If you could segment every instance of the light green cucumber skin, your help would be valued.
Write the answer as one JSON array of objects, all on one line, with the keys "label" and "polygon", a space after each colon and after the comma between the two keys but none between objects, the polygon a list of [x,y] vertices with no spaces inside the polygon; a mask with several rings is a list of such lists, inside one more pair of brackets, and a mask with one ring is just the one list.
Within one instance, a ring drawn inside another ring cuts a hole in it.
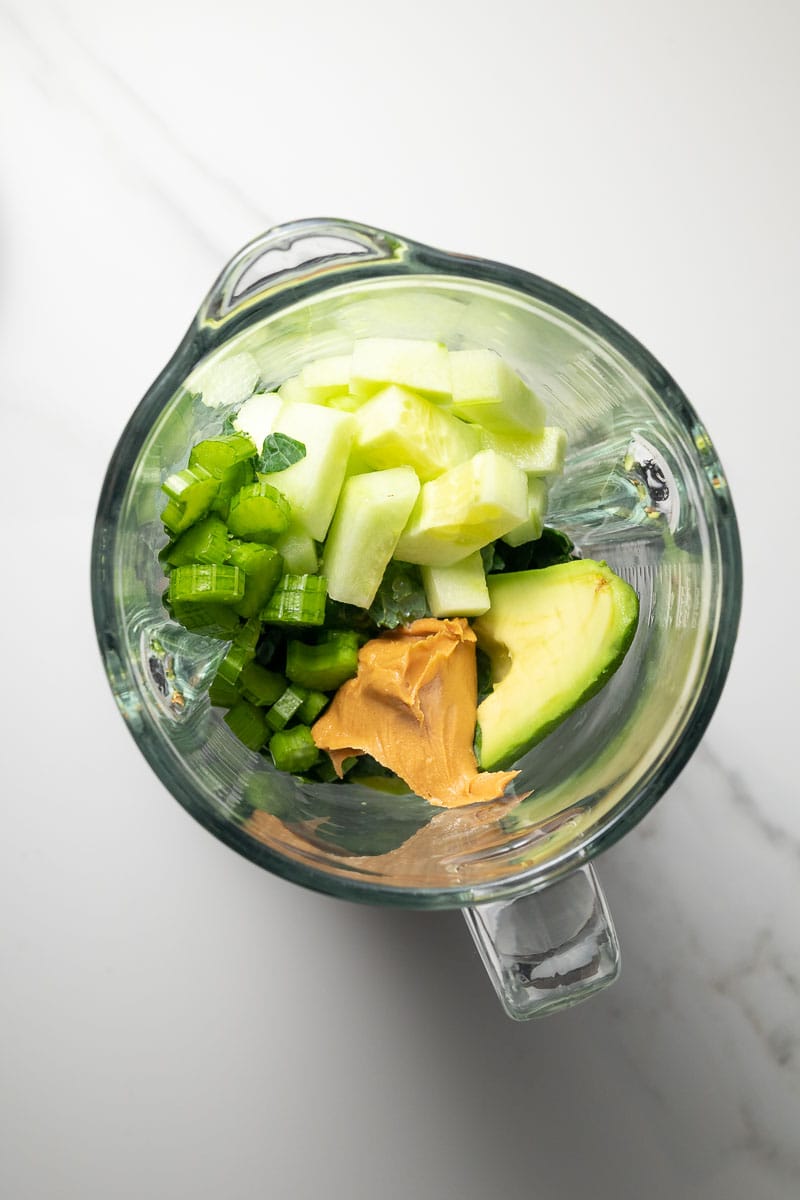
[{"label": "light green cucumber skin", "polygon": [[[484,753],[482,744],[483,736],[480,720],[480,704],[478,708],[475,748],[479,766],[483,771],[510,767],[551,732],[576,710],[600,691],[619,668],[633,640],[638,626],[639,612],[639,599],[635,590],[611,570],[607,564],[588,560],[576,560],[575,564],[571,563],[561,564],[535,571],[511,573],[495,576],[489,587],[513,587],[513,581],[534,574],[566,572],[579,563],[585,567],[596,568],[609,580],[613,588],[619,620],[619,635],[609,649],[605,664],[598,673],[567,709],[559,711],[537,728],[518,735],[511,733],[511,740],[490,755]],[[481,617],[473,623],[479,646],[483,649],[482,642]]]}]

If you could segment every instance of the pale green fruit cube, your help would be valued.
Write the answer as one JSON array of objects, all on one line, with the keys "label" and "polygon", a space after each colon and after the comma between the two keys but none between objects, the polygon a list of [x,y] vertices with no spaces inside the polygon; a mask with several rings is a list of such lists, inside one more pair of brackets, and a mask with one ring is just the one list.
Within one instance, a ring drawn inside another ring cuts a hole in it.
[{"label": "pale green fruit cube", "polygon": [[326,579],[328,594],[333,600],[368,608],[373,600],[420,489],[419,480],[411,467],[405,466],[353,476],[344,485],[326,543],[323,556],[322,573]]},{"label": "pale green fruit cube", "polygon": [[528,516],[527,477],[517,466],[494,451],[485,450],[423,485],[419,497],[396,548],[395,558],[430,566],[446,566],[459,561],[523,522]]},{"label": "pale green fruit cube", "polygon": [[290,524],[289,528],[273,543],[283,559],[284,572],[291,574],[300,575],[317,573],[319,567],[317,549],[315,542],[308,533],[298,526]]},{"label": "pale green fruit cube", "polygon": [[295,403],[284,403],[274,423],[273,432],[281,432],[302,443],[307,450],[304,457],[284,470],[259,476],[283,494],[290,503],[292,525],[300,528],[316,541],[324,540],[337,503],[344,478],[354,431],[353,415],[335,411],[319,405]]},{"label": "pale green fruit cube", "polygon": [[299,375],[295,375],[287,379],[278,389],[278,394],[283,401],[291,403],[301,403],[310,404],[323,403],[316,398],[303,384]]},{"label": "pale green fruit cube", "polygon": [[383,469],[406,464],[412,466],[421,480],[427,481],[474,455],[480,448],[480,435],[476,429],[452,416],[440,407],[407,389],[392,384],[366,401],[357,413],[354,450],[361,462],[374,469]]},{"label": "pale green fruit cube", "polygon": [[356,340],[353,351],[351,367],[350,391],[356,395],[369,396],[391,384],[402,386],[436,401],[449,401],[451,392],[448,352],[444,345],[437,342],[413,339],[377,338]]},{"label": "pale green fruit cube", "polygon": [[545,407],[532,391],[498,354],[490,349],[452,351],[449,356],[452,393],[451,411],[466,420],[478,423],[488,430],[498,433],[515,433],[523,430],[536,431],[543,427],[545,419]]},{"label": "pale green fruit cube", "polygon": [[265,439],[273,431],[274,423],[283,405],[280,395],[274,393],[259,393],[244,402],[233,421],[234,429],[250,437],[260,453]]},{"label": "pale green fruit cube", "polygon": [[481,615],[489,609],[490,602],[481,553],[477,550],[460,561],[445,567],[422,566],[421,573],[429,608],[435,617],[461,616],[467,617]]},{"label": "pale green fruit cube", "polygon": [[502,536],[502,540],[511,546],[516,547],[528,542],[536,540],[542,536],[547,505],[547,484],[543,478],[531,475],[528,479],[528,516],[524,521]]},{"label": "pale green fruit cube", "polygon": [[347,393],[349,389],[351,364],[351,354],[323,357],[306,365],[301,372],[300,381],[314,403],[325,403],[332,397]]},{"label": "pale green fruit cube", "polygon": [[529,475],[546,476],[557,475],[563,473],[567,442],[567,434],[563,429],[553,426],[547,426],[535,433],[503,434],[482,430],[481,439],[483,448],[491,448],[503,454]]}]

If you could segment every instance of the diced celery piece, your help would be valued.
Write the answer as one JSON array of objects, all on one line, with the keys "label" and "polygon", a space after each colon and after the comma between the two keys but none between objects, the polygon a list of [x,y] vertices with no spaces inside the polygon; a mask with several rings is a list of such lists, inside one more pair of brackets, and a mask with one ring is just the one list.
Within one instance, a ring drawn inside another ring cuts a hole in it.
[{"label": "diced celery piece", "polygon": [[429,608],[434,617],[462,616],[466,617],[481,615],[491,606],[480,550],[447,567],[422,566],[421,573]]},{"label": "diced celery piece", "polygon": [[306,698],[306,690],[302,687],[294,685],[286,688],[266,713],[266,720],[271,729],[276,730],[284,729],[297,713]]},{"label": "diced celery piece", "polygon": [[557,475],[563,472],[567,441],[566,431],[558,427],[548,426],[535,433],[499,434],[485,430],[481,431],[482,448],[492,449],[502,454],[530,475],[544,476]]},{"label": "diced celery piece", "polygon": [[324,624],[327,591],[325,577],[307,574],[300,575],[286,574],[280,580],[261,616],[264,622],[281,625],[317,626]]},{"label": "diced celery piece", "polygon": [[530,476],[528,480],[528,514],[525,520],[502,536],[502,540],[511,546],[516,547],[528,542],[534,541],[541,537],[544,525],[547,505],[547,483],[542,477]]},{"label": "diced celery piece", "polygon": [[344,682],[356,674],[358,666],[358,641],[347,637],[334,637],[340,631],[331,631],[331,639],[316,645],[310,645],[297,641],[291,641],[287,644],[286,673],[290,680],[305,687],[321,691],[334,691]]},{"label": "diced celery piece", "polygon": [[332,599],[366,608],[372,603],[386,568],[420,491],[419,480],[411,467],[405,466],[353,476],[345,482],[323,553],[322,571],[328,582],[328,593]]},{"label": "diced celery piece", "polygon": [[279,395],[271,392],[253,395],[242,405],[233,421],[234,427],[249,437],[255,446],[258,453],[262,451],[264,440],[273,430],[273,425],[283,403]]},{"label": "diced celery piece", "polygon": [[187,629],[200,635],[214,637],[226,640],[232,638],[240,626],[239,616],[230,605],[215,603],[193,603],[179,602],[168,605],[173,618]]},{"label": "diced celery piece", "polygon": [[376,338],[356,340],[352,354],[350,391],[356,395],[371,395],[391,383],[403,386],[437,401],[449,400],[451,395],[450,371],[447,348],[439,342],[412,339]]},{"label": "diced celery piece", "polygon": [[282,556],[287,573],[298,574],[316,574],[319,565],[317,549],[314,541],[307,532],[290,524],[288,529],[274,543],[276,549]]},{"label": "diced celery piece", "polygon": [[162,522],[173,535],[181,534],[194,523],[207,514],[215,500],[219,489],[219,482],[202,468],[184,469],[169,476],[161,486],[169,499],[161,514]]},{"label": "diced celery piece", "polygon": [[348,393],[350,378],[351,354],[331,356],[318,359],[306,365],[300,373],[300,381],[313,403],[325,403],[335,396]]},{"label": "diced celery piece", "polygon": [[173,603],[184,603],[217,602],[223,604],[234,604],[241,600],[244,594],[244,574],[238,567],[213,563],[205,564],[191,564],[176,567],[171,573],[169,591]]},{"label": "diced celery piece", "polygon": [[210,704],[215,707],[229,708],[236,704],[240,698],[237,688],[217,673],[210,684],[208,693]]},{"label": "diced celery piece", "polygon": [[278,389],[277,393],[282,401],[290,403],[301,403],[312,404],[317,403],[313,398],[311,394],[302,384],[300,375],[296,375],[286,380]]},{"label": "diced celery piece", "polygon": [[283,569],[283,558],[274,546],[251,542],[231,542],[230,561],[244,572],[245,580],[244,597],[235,608],[242,616],[251,618],[257,615],[268,601],[281,576]]},{"label": "diced celery piece", "polygon": [[459,561],[520,524],[528,515],[527,476],[506,458],[488,449],[423,485],[416,504],[396,547],[394,557],[399,560],[432,566],[447,566]]},{"label": "diced celery piece", "polygon": [[234,733],[249,749],[256,751],[260,749],[266,741],[269,732],[264,713],[258,708],[246,700],[241,699],[223,716],[225,721]]},{"label": "diced celery piece", "polygon": [[282,471],[260,476],[265,482],[272,483],[286,498],[291,506],[292,524],[304,530],[316,541],[324,540],[342,487],[354,432],[354,420],[351,415],[320,406],[305,404],[284,404],[275,423],[274,432],[281,432],[302,443],[306,449],[305,457]]},{"label": "diced celery piece", "polygon": [[274,704],[287,688],[286,680],[278,673],[271,671],[255,662],[250,662],[244,666],[239,677],[239,689],[243,697],[258,706],[266,706]]},{"label": "diced celery piece", "polygon": [[313,690],[309,690],[307,695],[303,702],[297,711],[297,715],[300,721],[309,725],[320,715],[329,702],[330,697],[321,691]]},{"label": "diced celery piece", "polygon": [[523,430],[533,431],[541,429],[545,420],[544,406],[532,391],[498,354],[488,349],[450,352],[450,367],[452,386],[452,402],[449,407],[452,412],[466,420],[479,423],[486,429],[502,433],[514,433]]},{"label": "diced celery piece", "polygon": [[304,725],[298,725],[289,730],[278,731],[270,738],[269,748],[275,767],[279,770],[295,773],[307,770],[317,762],[319,751],[314,742],[310,729]]},{"label": "diced celery piece", "polygon": [[232,686],[238,687],[239,680],[242,672],[247,665],[254,660],[255,652],[255,646],[251,644],[249,639],[244,639],[231,645],[217,670],[217,678]]},{"label": "diced celery piece", "polygon": [[255,483],[249,484],[239,490],[231,499],[228,517],[228,527],[235,536],[255,542],[271,542],[288,528],[291,508],[285,496],[267,481],[268,477],[263,476]]},{"label": "diced celery piece", "polygon": [[209,515],[187,529],[169,549],[165,557],[167,562],[174,567],[193,563],[223,563],[231,559],[232,543],[228,535],[228,528],[217,516]]},{"label": "diced celery piece", "polygon": [[444,409],[405,388],[393,385],[384,389],[365,402],[355,417],[356,429],[354,452],[360,460],[374,470],[406,465],[412,467],[423,482],[470,458],[481,449],[480,435],[476,428],[453,416]]}]

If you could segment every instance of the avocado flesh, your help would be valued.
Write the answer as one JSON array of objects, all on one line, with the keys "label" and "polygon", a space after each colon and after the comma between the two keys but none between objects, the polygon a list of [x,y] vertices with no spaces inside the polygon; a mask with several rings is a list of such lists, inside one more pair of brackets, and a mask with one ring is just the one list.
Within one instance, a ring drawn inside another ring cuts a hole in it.
[{"label": "avocado flesh", "polygon": [[638,623],[639,602],[635,590],[600,561],[577,560],[545,568],[487,577],[491,608],[472,624],[479,644],[491,661],[493,690],[477,708],[479,765],[486,771],[511,764],[604,685],[620,664],[631,643]]}]

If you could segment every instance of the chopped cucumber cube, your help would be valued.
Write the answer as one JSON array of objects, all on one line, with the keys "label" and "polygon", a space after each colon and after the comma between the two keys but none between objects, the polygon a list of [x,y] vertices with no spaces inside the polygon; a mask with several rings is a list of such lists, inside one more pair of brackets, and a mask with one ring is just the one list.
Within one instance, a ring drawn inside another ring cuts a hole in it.
[{"label": "chopped cucumber cube", "polygon": [[314,403],[325,403],[332,397],[348,392],[350,379],[351,354],[326,357],[315,360],[304,367],[300,374],[300,381]]},{"label": "chopped cucumber cube", "polygon": [[548,426],[535,433],[502,434],[481,430],[481,439],[483,448],[494,450],[508,458],[529,475],[546,476],[561,474],[563,470],[567,443],[567,436],[564,430],[558,427]]},{"label": "chopped cucumber cube", "polygon": [[242,405],[233,421],[234,427],[251,439],[258,453],[260,453],[265,439],[273,430],[274,423],[282,406],[283,400],[275,393],[269,392],[253,395]]},{"label": "chopped cucumber cube", "polygon": [[283,558],[286,573],[299,574],[315,574],[318,569],[318,557],[316,543],[305,531],[290,524],[286,532],[276,539],[275,547]]},{"label": "chopped cucumber cube", "polygon": [[324,550],[322,570],[328,582],[328,593],[334,600],[366,608],[372,603],[388,563],[391,558],[420,490],[419,480],[411,467],[405,466],[353,476],[345,483]]},{"label": "chopped cucumber cube", "polygon": [[352,356],[350,390],[354,395],[369,396],[391,383],[403,386],[437,401],[451,400],[450,372],[447,348],[439,342],[410,339],[376,338],[356,340]]},{"label": "chopped cucumber cube", "polygon": [[451,411],[466,420],[479,423],[486,429],[501,433],[514,433],[523,430],[534,431],[543,428],[545,417],[544,406],[532,391],[498,354],[490,350],[483,349],[451,352],[449,357],[452,387]]},{"label": "chopped cucumber cube", "polygon": [[286,380],[278,389],[278,395],[283,402],[312,404],[320,402],[314,400],[312,394],[303,384],[299,375],[296,375]]},{"label": "chopped cucumber cube", "polygon": [[293,525],[302,529],[318,542],[324,540],[342,487],[354,431],[354,420],[351,415],[323,407],[305,404],[284,404],[275,423],[274,432],[281,432],[302,443],[306,449],[306,456],[281,472],[262,475],[261,479],[274,485],[285,496],[291,507]]},{"label": "chopped cucumber cube", "polygon": [[426,595],[431,612],[436,617],[463,616],[476,616],[485,613],[491,605],[480,550],[455,563],[445,567],[422,566],[421,572]]},{"label": "chopped cucumber cube", "polygon": [[405,388],[393,385],[382,390],[366,402],[357,413],[354,452],[363,463],[374,470],[409,465],[423,481],[434,478],[445,470],[468,459],[481,449],[480,435],[477,429],[451,415],[447,411]]},{"label": "chopped cucumber cube", "polygon": [[541,537],[544,525],[547,503],[547,483],[542,477],[532,476],[528,478],[528,516],[524,521],[502,536],[502,540],[511,546],[516,547],[528,542],[534,541]]},{"label": "chopped cucumber cube", "polygon": [[416,504],[395,549],[395,559],[432,566],[447,566],[459,561],[520,524],[528,517],[527,478],[518,467],[494,451],[480,451],[467,462],[449,470],[436,479],[423,484]]}]

